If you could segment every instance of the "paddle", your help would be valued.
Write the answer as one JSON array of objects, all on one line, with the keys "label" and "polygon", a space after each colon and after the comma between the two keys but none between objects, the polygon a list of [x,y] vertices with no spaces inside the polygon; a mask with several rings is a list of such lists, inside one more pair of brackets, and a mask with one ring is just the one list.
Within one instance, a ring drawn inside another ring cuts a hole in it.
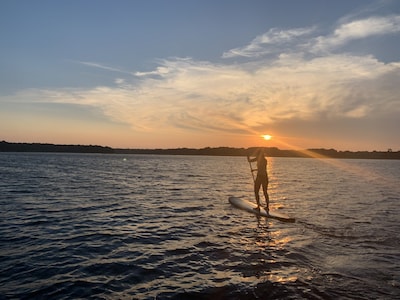
[{"label": "paddle", "polygon": [[253,169],[251,162],[249,160],[250,156],[247,156],[249,165],[250,167],[251,172],[253,180],[254,183],[255,181],[254,171],[257,171],[257,169]]}]

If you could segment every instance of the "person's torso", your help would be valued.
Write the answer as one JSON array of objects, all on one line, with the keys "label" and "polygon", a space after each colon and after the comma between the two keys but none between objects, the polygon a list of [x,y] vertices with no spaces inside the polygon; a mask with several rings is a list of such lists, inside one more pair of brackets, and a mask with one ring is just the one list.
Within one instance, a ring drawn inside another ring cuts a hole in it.
[{"label": "person's torso", "polygon": [[262,176],[267,176],[267,160],[263,157],[261,157],[257,162],[257,175]]}]

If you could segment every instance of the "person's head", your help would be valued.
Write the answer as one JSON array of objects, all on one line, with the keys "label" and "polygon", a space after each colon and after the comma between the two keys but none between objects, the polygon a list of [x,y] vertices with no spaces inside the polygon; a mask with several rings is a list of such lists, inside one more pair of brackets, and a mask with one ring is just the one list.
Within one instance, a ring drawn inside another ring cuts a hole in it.
[{"label": "person's head", "polygon": [[265,156],[265,151],[263,147],[262,147],[258,148],[256,155],[257,155],[257,157],[263,156],[261,157]]}]

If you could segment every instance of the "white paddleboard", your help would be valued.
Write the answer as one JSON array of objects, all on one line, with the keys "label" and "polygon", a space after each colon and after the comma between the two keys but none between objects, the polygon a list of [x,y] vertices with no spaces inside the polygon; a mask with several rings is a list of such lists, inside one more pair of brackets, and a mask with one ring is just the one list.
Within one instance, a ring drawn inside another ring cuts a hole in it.
[{"label": "white paddleboard", "polygon": [[236,197],[229,197],[229,202],[234,206],[245,211],[252,213],[256,215],[279,220],[283,222],[287,222],[294,223],[296,218],[292,218],[284,214],[278,212],[272,211],[267,212],[264,208],[260,207],[260,210],[254,209],[258,207],[255,203]]}]

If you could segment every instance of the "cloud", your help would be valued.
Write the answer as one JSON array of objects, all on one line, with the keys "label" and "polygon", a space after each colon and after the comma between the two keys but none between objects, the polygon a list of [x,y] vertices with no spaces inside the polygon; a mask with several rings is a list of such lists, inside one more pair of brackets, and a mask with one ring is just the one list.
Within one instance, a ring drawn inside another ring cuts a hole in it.
[{"label": "cloud", "polygon": [[271,54],[292,53],[300,53],[317,55],[334,50],[355,40],[363,39],[375,36],[392,34],[400,32],[400,15],[390,15],[388,16],[372,16],[364,19],[350,20],[347,17],[345,22],[339,25],[331,34],[316,36],[314,35],[319,32],[317,26],[291,29],[285,29],[274,28],[263,34],[258,36],[247,45],[229,50],[223,53],[222,58],[229,58],[239,57],[248,58],[257,58],[264,57]]},{"label": "cloud", "polygon": [[248,64],[225,65],[186,59],[164,60],[160,68],[168,71],[161,77],[144,76],[139,83],[131,84],[125,80],[117,80],[118,87],[100,86],[92,89],[31,90],[19,95],[19,99],[34,99],[39,102],[66,103],[93,106],[101,109],[110,119],[129,124],[135,131],[152,132],[161,128],[166,129],[190,130],[196,132],[218,132],[248,134],[264,130],[274,123],[292,119],[313,121],[323,118],[366,118],[370,115],[381,114],[388,110],[400,112],[397,96],[400,92],[400,87],[397,83],[400,78],[400,63],[385,64],[370,56],[359,57],[345,54],[309,59],[293,55],[283,55],[273,62],[264,61],[251,69]]},{"label": "cloud", "polygon": [[77,63],[87,66],[101,69],[109,71],[121,73],[127,74],[131,74],[133,73],[129,72],[122,70],[118,68],[107,66],[106,65],[94,62],[91,62],[77,61]]},{"label": "cloud", "polygon": [[366,38],[374,36],[383,35],[400,32],[400,16],[396,15],[390,15],[392,16],[380,17],[371,17],[364,19],[356,20],[340,25],[331,35],[316,37],[314,47],[316,50],[327,51],[334,49],[354,40]]},{"label": "cloud", "polygon": [[144,72],[135,72],[134,75],[138,77],[153,76],[160,76],[162,77],[170,72],[169,71],[166,67],[157,67],[154,71]]},{"label": "cloud", "polygon": [[307,28],[298,28],[286,30],[275,28],[271,29],[267,32],[259,36],[252,40],[250,44],[243,47],[232,49],[222,54],[222,58],[245,57],[258,57],[275,52],[283,47],[288,47],[293,44],[301,37],[307,36],[315,31],[315,27],[311,27]]}]

